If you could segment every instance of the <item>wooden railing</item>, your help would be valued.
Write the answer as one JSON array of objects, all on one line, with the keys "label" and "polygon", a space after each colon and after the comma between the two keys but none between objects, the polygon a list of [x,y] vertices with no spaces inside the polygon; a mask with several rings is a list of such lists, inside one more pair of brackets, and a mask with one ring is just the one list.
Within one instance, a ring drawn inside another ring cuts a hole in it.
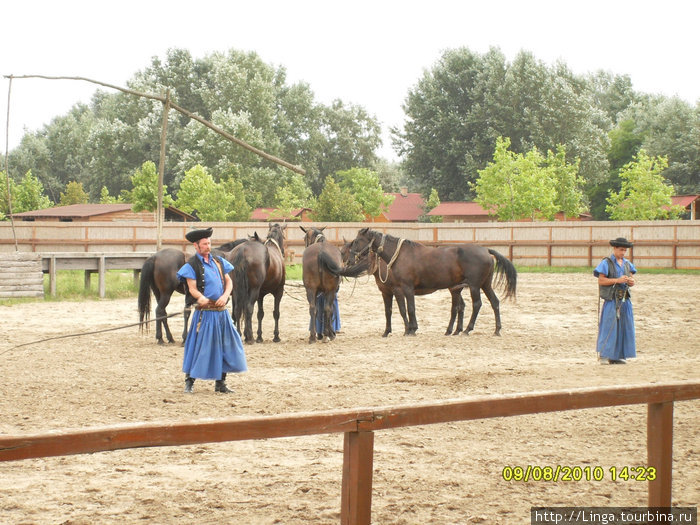
[{"label": "wooden railing", "polygon": [[618,387],[599,387],[559,391],[483,396],[434,403],[375,408],[363,408],[262,417],[244,417],[196,422],[136,424],[32,435],[0,435],[0,461],[6,461],[143,447],[169,446],[334,433],[345,433],[341,504],[341,524],[370,524],[371,508],[374,432],[393,428],[569,410],[640,404],[647,404],[647,465],[656,467],[656,478],[648,483],[648,506],[653,507],[669,507],[671,503],[673,413],[673,402],[700,399],[700,382],[680,382],[660,385],[656,384]]}]

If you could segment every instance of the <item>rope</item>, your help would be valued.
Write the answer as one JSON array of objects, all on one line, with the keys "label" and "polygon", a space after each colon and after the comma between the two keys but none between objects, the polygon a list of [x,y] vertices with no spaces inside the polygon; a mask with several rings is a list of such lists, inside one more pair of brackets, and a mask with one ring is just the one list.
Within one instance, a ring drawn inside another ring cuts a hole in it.
[{"label": "rope", "polygon": [[[396,249],[389,262],[387,266],[386,274],[384,279],[382,279],[381,272],[381,268],[377,260],[377,270],[380,281],[384,284],[388,278],[391,267],[396,260],[398,256],[404,240],[403,238],[399,238]],[[377,258],[380,258],[379,253],[377,253]]]},{"label": "rope", "polygon": [[87,335],[91,335],[128,328],[166,319],[183,314],[180,312],[176,312],[168,315],[154,318],[146,321],[105,329],[89,332],[85,332],[51,337],[17,345],[8,349],[0,353],[2,355],[12,350],[26,346],[54,340]]}]

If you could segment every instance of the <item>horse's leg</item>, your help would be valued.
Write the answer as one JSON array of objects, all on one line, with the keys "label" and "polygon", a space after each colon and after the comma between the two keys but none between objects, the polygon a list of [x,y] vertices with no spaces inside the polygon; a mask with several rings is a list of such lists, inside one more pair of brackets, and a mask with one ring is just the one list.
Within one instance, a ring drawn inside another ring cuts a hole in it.
[{"label": "horse's leg", "polygon": [[500,302],[489,282],[483,289],[491,305],[494,312],[496,326],[495,330],[494,335],[500,336],[501,325],[500,310]]},{"label": "horse's leg", "polygon": [[334,298],[334,291],[325,292],[324,297],[325,301],[324,310],[324,334],[328,340],[333,340],[336,338],[336,334],[334,330],[332,321]]},{"label": "horse's leg", "polygon": [[407,335],[415,336],[418,328],[416,315],[415,308],[415,296],[413,291],[409,291],[406,295],[406,300],[408,313],[409,323],[409,330]]},{"label": "horse's leg", "polygon": [[164,344],[161,327],[165,330],[166,337],[169,343],[174,343],[174,339],[171,333],[168,325],[166,307],[168,306],[172,292],[170,294],[164,293],[159,294],[158,303],[155,311],[156,315],[156,318],[162,318],[162,320],[156,322],[156,338],[159,344]]},{"label": "horse's leg", "polygon": [[463,327],[465,306],[465,302],[461,294],[461,289],[458,296],[459,302],[457,312],[457,326],[453,334],[453,335],[457,335],[463,331]]},{"label": "horse's leg", "polygon": [[262,332],[262,321],[264,317],[264,312],[263,303],[264,295],[261,294],[258,299],[257,304],[258,305],[257,316],[258,325],[256,343],[263,343]]},{"label": "horse's leg", "polygon": [[397,291],[394,295],[401,316],[404,322],[404,335],[409,335],[410,328],[409,325],[409,319],[407,314],[406,303],[406,299],[404,293],[401,291]]},{"label": "horse's leg", "polygon": [[189,319],[191,314],[191,307],[185,306],[183,314],[184,318],[184,324],[182,336],[182,343],[184,346],[187,336]]},{"label": "horse's leg", "polygon": [[[461,299],[461,289],[456,290],[450,290],[451,298],[451,308],[450,319],[446,330],[445,335],[453,335],[453,332],[452,333],[454,323],[457,318],[459,310],[459,303]],[[459,332],[455,331],[454,334],[455,335]]]},{"label": "horse's leg", "polygon": [[316,290],[314,289],[307,288],[307,300],[309,304],[310,325],[309,329],[310,333],[309,339],[309,343],[315,343],[317,339],[316,338]]},{"label": "horse's leg", "polygon": [[479,288],[474,286],[470,286],[470,292],[472,303],[472,314],[467,327],[464,333],[466,336],[473,330],[475,323],[477,317],[482,304],[480,290]]},{"label": "horse's leg", "polygon": [[245,342],[251,344],[255,342],[253,336],[252,321],[254,308],[257,296],[257,294],[251,294],[247,299],[245,307],[245,317],[244,338]]},{"label": "horse's leg", "polygon": [[385,327],[385,331],[382,335],[382,337],[387,337],[392,331],[391,323],[392,309],[393,293],[386,291],[382,291],[382,295],[384,303],[385,315],[386,323]]},{"label": "horse's leg", "polygon": [[279,327],[280,309],[280,305],[283,293],[283,288],[282,288],[276,292],[274,296],[274,300],[273,315],[275,323],[274,328],[274,333],[273,342],[280,342],[281,340],[279,336]]}]

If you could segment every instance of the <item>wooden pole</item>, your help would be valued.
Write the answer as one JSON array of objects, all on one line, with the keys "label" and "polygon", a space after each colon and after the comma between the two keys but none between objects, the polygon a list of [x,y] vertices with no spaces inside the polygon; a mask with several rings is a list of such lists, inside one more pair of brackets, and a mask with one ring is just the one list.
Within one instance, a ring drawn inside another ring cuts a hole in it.
[{"label": "wooden pole", "polygon": [[170,108],[170,90],[168,89],[166,93],[165,101],[163,104],[163,117],[161,137],[158,178],[157,214],[157,237],[156,250],[160,251],[162,244],[162,229],[164,216],[163,203],[163,181],[164,177],[166,144],[168,116]]},{"label": "wooden pole", "polygon": [[648,507],[670,507],[672,494],[672,452],[673,430],[673,401],[654,403],[648,403],[647,436],[647,467],[654,467],[656,471],[655,479],[648,482]]},{"label": "wooden pole", "polygon": [[369,525],[371,521],[371,506],[374,432],[346,432],[344,439],[344,450],[341,505],[341,525]]}]

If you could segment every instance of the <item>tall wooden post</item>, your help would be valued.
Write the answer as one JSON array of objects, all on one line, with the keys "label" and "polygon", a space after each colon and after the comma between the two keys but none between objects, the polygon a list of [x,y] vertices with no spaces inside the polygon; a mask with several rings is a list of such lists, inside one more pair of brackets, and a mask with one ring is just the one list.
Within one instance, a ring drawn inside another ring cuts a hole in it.
[{"label": "tall wooden post", "polygon": [[163,117],[161,137],[159,165],[158,175],[157,218],[157,251],[161,250],[162,242],[162,226],[164,217],[163,202],[163,184],[165,164],[165,150],[167,131],[168,115],[170,108],[170,90],[168,89],[166,93],[166,97],[163,106]]},{"label": "tall wooden post", "polygon": [[371,521],[371,508],[374,432],[370,431],[346,432],[344,439],[344,450],[341,507],[341,525],[369,525]]},{"label": "tall wooden post", "polygon": [[647,466],[656,468],[656,475],[654,480],[649,481],[648,500],[648,507],[670,507],[672,494],[672,452],[673,430],[673,402],[653,403],[648,403],[647,438]]}]

